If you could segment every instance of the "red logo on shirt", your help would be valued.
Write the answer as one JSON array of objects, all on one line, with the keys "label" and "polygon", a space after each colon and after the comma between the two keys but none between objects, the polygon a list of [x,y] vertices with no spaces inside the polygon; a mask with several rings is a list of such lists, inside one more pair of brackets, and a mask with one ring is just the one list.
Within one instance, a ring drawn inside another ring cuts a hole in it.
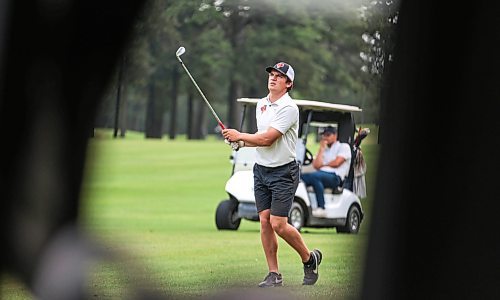
[{"label": "red logo on shirt", "polygon": [[261,112],[262,112],[266,111],[266,107],[268,106],[264,105],[260,108]]}]

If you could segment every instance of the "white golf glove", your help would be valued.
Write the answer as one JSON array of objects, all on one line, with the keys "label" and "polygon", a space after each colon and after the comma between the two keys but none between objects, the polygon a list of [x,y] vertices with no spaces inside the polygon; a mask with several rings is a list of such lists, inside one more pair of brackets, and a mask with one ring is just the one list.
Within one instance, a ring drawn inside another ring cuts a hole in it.
[{"label": "white golf glove", "polygon": [[226,139],[224,140],[226,144],[230,145],[231,147],[234,151],[238,151],[240,148],[244,147],[245,144],[243,140],[242,142],[241,140],[237,142],[230,142]]}]

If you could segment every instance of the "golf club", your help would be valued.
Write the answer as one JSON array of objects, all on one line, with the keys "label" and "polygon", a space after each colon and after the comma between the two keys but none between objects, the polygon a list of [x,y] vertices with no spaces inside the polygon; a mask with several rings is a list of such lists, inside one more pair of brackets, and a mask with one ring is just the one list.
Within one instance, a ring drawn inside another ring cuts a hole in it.
[{"label": "golf club", "polygon": [[[182,55],[186,52],[186,51],[185,47],[180,46],[176,52],[176,56],[178,60],[181,64],[191,80],[204,100],[213,115],[218,123],[218,124],[222,130],[226,129],[226,128],[220,119],[199,87],[180,57]],[[232,148],[237,151],[239,149],[239,145],[238,142],[229,142]],[[226,143],[229,143],[226,139],[225,140]]]},{"label": "golf club", "polygon": [[222,130],[226,128],[216,113],[203,93],[197,84],[187,68],[181,59],[180,56],[184,54],[186,50],[183,46],[179,47],[176,53],[177,58],[181,64],[191,80],[204,100],[208,106],[213,115],[217,121],[219,126],[220,126]]}]

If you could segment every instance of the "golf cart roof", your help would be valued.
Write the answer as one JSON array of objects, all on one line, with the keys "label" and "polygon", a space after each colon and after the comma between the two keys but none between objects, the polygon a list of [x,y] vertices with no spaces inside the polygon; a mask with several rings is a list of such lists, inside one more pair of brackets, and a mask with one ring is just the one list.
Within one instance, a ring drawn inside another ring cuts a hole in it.
[{"label": "golf cart roof", "polygon": [[[294,99],[294,101],[300,108],[305,109],[309,109],[319,111],[331,111],[352,112],[360,112],[363,110],[356,106],[347,105],[324,102],[319,101],[307,100]],[[258,102],[259,98],[237,98],[237,102],[250,104],[254,104],[254,105]]]}]

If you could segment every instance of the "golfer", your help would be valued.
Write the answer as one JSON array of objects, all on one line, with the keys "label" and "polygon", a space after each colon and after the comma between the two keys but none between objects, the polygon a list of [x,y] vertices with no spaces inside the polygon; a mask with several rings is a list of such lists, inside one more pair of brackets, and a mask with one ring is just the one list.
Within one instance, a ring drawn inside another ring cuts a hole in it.
[{"label": "golfer", "polygon": [[283,285],[283,279],[278,267],[278,260],[277,256],[278,244],[276,234],[286,241],[299,254],[304,266],[304,285],[314,285],[319,277],[318,268],[322,259],[322,253],[317,249],[310,251],[304,242],[301,235],[293,226],[288,223],[288,216],[299,181],[299,168],[296,158],[295,148],[298,136],[299,116],[299,109],[288,93],[292,88],[294,83],[294,70],[288,63],[280,62],[265,69],[269,73],[268,84],[269,94],[258,101],[256,109],[257,128],[258,130],[256,134],[242,133],[233,129],[226,129],[221,132],[224,138],[231,142],[238,142],[240,147],[249,146],[256,147],[256,163],[253,168],[254,178],[254,192],[261,228],[261,240],[269,271],[264,280],[259,283],[259,287],[271,287]]}]

